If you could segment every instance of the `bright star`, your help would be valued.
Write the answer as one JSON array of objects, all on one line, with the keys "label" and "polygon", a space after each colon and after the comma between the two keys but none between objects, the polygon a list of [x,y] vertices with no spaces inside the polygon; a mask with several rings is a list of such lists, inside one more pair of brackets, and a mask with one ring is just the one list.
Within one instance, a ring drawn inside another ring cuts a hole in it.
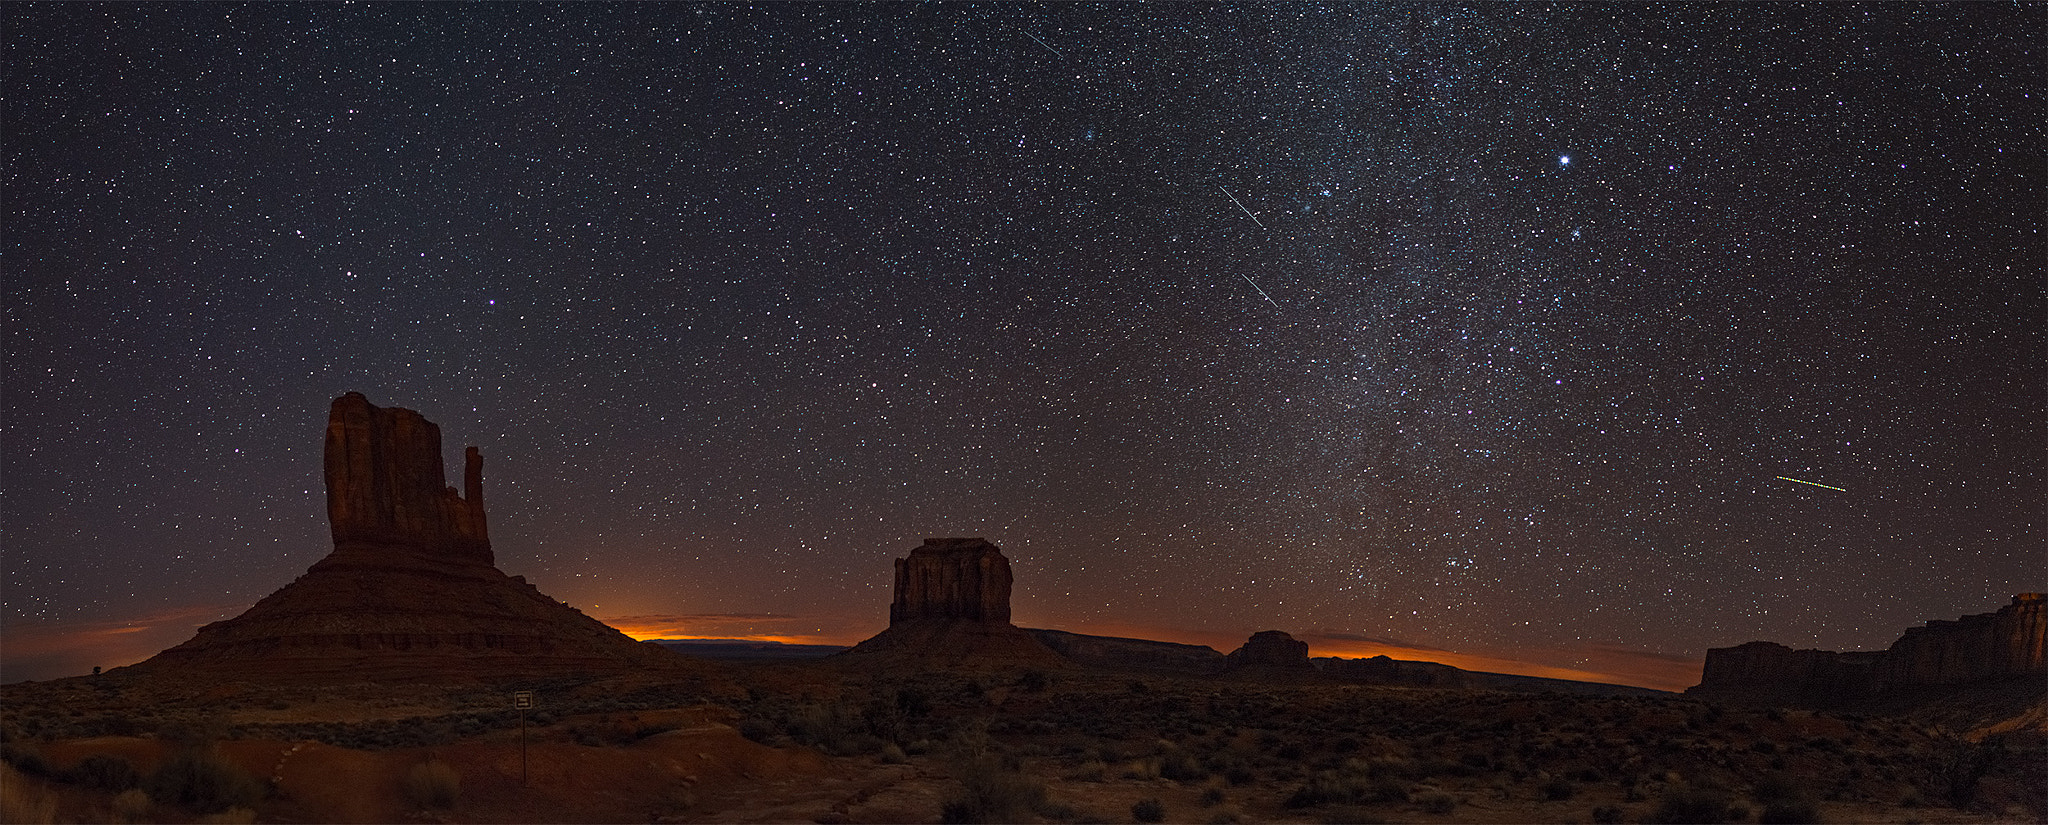
[{"label": "bright star", "polygon": [[1558,161],[1561,166],[1568,166],[1571,161],[1570,156],[1566,155],[1560,155]]}]

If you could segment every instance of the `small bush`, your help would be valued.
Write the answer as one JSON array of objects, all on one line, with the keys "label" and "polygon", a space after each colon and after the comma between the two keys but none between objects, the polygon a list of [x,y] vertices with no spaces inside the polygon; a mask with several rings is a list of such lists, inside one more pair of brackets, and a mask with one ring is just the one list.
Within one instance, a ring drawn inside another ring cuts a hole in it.
[{"label": "small bush", "polygon": [[1591,821],[1597,825],[1619,825],[1623,822],[1624,810],[1617,806],[1606,805],[1594,807],[1590,815]]},{"label": "small bush", "polygon": [[460,799],[460,774],[448,763],[435,759],[414,766],[405,779],[405,791],[408,799],[424,808],[433,809],[452,809]]},{"label": "small bush", "polygon": [[1430,792],[1417,797],[1416,801],[1424,812],[1436,815],[1446,815],[1452,813],[1458,804],[1456,798],[1449,793],[1441,792]]},{"label": "small bush", "polygon": [[1204,807],[1213,807],[1220,804],[1224,801],[1225,796],[1223,792],[1220,788],[1211,787],[1205,790],[1199,799],[1199,803]]},{"label": "small bush", "polygon": [[1183,752],[1176,751],[1166,755],[1159,760],[1158,776],[1173,781],[1186,782],[1204,779],[1210,774],[1197,760]]},{"label": "small bush", "polygon": [[0,745],[0,759],[23,774],[33,776],[48,776],[53,772],[53,768],[38,748],[31,743],[10,741]]},{"label": "small bush", "polygon": [[1682,785],[1669,790],[1659,801],[1647,821],[1653,823],[1667,823],[1673,825],[1705,825],[1730,821],[1736,817],[1731,795],[1719,787]]},{"label": "small bush", "polygon": [[253,825],[257,819],[255,813],[252,809],[241,807],[235,807],[219,813],[204,816],[196,820],[197,825]]},{"label": "small bush", "polygon": [[1762,825],[1814,825],[1821,821],[1817,804],[1806,798],[1793,798],[1776,800],[1765,803],[1758,817],[1758,822]]},{"label": "small bush", "polygon": [[1165,809],[1161,801],[1155,798],[1146,798],[1134,803],[1131,809],[1131,815],[1136,822],[1145,823],[1156,823],[1163,822],[1166,816]]},{"label": "small bush", "polygon": [[1577,789],[1575,785],[1562,777],[1558,777],[1545,782],[1541,789],[1544,799],[1548,801],[1557,801],[1568,800],[1574,796]]},{"label": "small bush", "polygon": [[970,823],[1006,823],[1028,821],[1036,809],[1047,805],[1046,791],[1043,785],[1019,773],[1004,770],[989,760],[981,760],[969,765],[961,774],[962,794],[943,803],[941,810],[941,822],[959,825]]},{"label": "small bush", "polygon": [[74,783],[103,792],[116,793],[135,788],[141,783],[141,776],[135,766],[126,758],[103,754],[93,754],[82,759],[79,764],[67,772],[67,778]]},{"label": "small bush", "polygon": [[121,821],[133,823],[148,821],[154,804],[147,794],[139,788],[131,788],[116,795],[112,801],[113,812]]},{"label": "small bush", "polygon": [[30,794],[27,782],[12,767],[0,767],[0,822],[21,823],[43,823],[55,821],[56,797],[47,793]]},{"label": "small bush", "polygon": [[186,749],[173,756],[150,775],[144,787],[150,798],[191,808],[204,814],[217,813],[236,807],[249,808],[263,795],[263,788],[256,780],[208,749]]}]

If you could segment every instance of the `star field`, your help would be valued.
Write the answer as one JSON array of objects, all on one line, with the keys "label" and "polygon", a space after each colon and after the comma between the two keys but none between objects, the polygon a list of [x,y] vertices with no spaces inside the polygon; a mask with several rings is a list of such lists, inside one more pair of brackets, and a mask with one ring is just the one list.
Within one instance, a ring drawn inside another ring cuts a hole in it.
[{"label": "star field", "polygon": [[[5,630],[64,640],[10,656],[4,678],[43,678],[143,657],[287,583],[329,549],[319,468],[327,401],[351,389],[439,422],[450,454],[481,447],[498,565],[596,617],[662,617],[689,632],[851,643],[885,625],[891,560],[928,536],[988,536],[1015,561],[1019,625],[1207,642],[1280,627],[1325,653],[1344,640],[1387,640],[1673,687],[1708,648],[1757,639],[1834,649],[1881,647],[1916,622],[1996,609],[2014,592],[2042,589],[2048,491],[2048,301],[2044,299],[2041,7],[2028,5],[1471,6],[1419,5],[139,5],[14,3],[6,14],[4,430]],[[153,640],[146,651],[90,647],[124,635]]]}]

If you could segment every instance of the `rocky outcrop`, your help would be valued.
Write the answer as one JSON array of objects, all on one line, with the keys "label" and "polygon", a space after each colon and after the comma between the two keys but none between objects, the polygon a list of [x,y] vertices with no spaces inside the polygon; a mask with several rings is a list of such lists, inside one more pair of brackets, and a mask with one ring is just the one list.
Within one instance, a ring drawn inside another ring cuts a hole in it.
[{"label": "rocky outcrop", "polygon": [[999,548],[982,538],[929,538],[906,558],[895,560],[895,581],[889,628],[834,658],[855,665],[967,668],[1026,666],[1061,667],[1070,664],[1031,635],[1010,623],[1011,569]]},{"label": "rocky outcrop", "polygon": [[895,560],[894,600],[890,612],[891,624],[935,619],[1000,622],[1008,623],[1011,619],[1009,602],[1013,579],[1008,560],[996,546],[981,538],[928,538],[923,545],[913,549],[909,557]]},{"label": "rocky outcrop", "polygon": [[1226,657],[1211,647],[1140,639],[1094,636],[1047,629],[1026,629],[1028,633],[1049,648],[1076,663],[1092,667],[1141,670],[1193,674],[1207,674],[1221,671]]},{"label": "rocky outcrop", "polygon": [[1256,632],[1240,648],[1227,655],[1226,669],[1233,670],[1255,667],[1261,668],[1309,670],[1313,667],[1309,660],[1307,643],[1295,639],[1286,632],[1274,630]]},{"label": "rocky outcrop", "polygon": [[1383,655],[1364,659],[1318,658],[1311,661],[1312,665],[1323,673],[1348,680],[1376,684],[1439,687],[1470,687],[1470,673],[1455,667],[1434,662],[1399,660]]},{"label": "rocky outcrop", "polygon": [[467,452],[464,495],[443,485],[439,428],[411,410],[376,407],[354,392],[333,401],[327,431],[326,480],[334,549],[302,575],[235,618],[203,626],[193,638],[135,667],[140,671],[185,678],[202,673],[245,681],[293,682],[494,680],[549,675],[590,674],[679,666],[687,660],[650,643],[640,643],[494,567],[483,514],[481,460],[474,447]]},{"label": "rocky outcrop", "polygon": [[1844,707],[1858,703],[1938,693],[1943,689],[2001,680],[2029,680],[2048,693],[2048,663],[2043,656],[2044,630],[2048,630],[2043,594],[2025,592],[2014,597],[2011,604],[1993,613],[1965,616],[1953,621],[1937,620],[1908,630],[1884,652],[1840,652],[1794,649],[1766,641],[1708,650],[1700,684],[1686,691],[1691,695],[1725,700],[1818,707]]},{"label": "rocky outcrop", "polygon": [[1937,620],[1910,629],[1885,652],[1877,669],[1874,686],[1880,691],[1899,686],[1950,685],[2014,676],[2048,675],[2048,659],[2044,659],[2044,638],[2048,638],[2048,601],[2041,592],[2017,594],[2009,605],[1993,613],[1964,616],[1955,621]]},{"label": "rocky outcrop", "polygon": [[482,459],[476,447],[466,449],[463,493],[445,485],[440,428],[411,409],[374,407],[363,394],[350,392],[332,401],[326,435],[324,458],[327,501],[332,537],[336,546],[363,545],[442,556],[451,559],[493,565],[482,498]]}]

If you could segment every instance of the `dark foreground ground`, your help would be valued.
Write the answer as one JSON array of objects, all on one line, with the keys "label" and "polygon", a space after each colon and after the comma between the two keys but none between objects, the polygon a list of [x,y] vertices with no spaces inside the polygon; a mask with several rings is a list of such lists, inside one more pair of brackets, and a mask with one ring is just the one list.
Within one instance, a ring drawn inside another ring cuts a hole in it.
[{"label": "dark foreground ground", "polygon": [[[1303,683],[1300,677],[1191,677],[1039,670],[893,675],[815,663],[731,665],[691,683],[559,680],[511,686],[258,686],[144,683],[110,675],[4,687],[4,818],[8,821],[83,822],[1632,822],[2031,822],[2048,820],[2048,754],[2037,725],[1973,740],[1929,720],[1720,706],[1677,697],[1596,697]],[[510,688],[534,689],[537,707],[524,717],[511,707]]]}]

